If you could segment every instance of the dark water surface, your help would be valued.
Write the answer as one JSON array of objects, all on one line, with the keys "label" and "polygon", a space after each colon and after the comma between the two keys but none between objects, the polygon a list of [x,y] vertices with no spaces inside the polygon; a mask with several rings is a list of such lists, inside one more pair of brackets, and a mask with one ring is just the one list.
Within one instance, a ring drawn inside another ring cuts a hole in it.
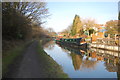
[{"label": "dark water surface", "polygon": [[60,65],[61,65],[64,72],[67,73],[70,78],[118,78],[119,75],[120,77],[120,68],[118,54],[120,53],[116,52],[113,52],[101,50],[100,49],[90,48],[89,50],[87,49],[82,49],[74,47],[70,47],[65,45],[60,44],[56,44],[54,41],[50,41],[52,42],[47,43],[44,47],[45,52],[49,55]]}]

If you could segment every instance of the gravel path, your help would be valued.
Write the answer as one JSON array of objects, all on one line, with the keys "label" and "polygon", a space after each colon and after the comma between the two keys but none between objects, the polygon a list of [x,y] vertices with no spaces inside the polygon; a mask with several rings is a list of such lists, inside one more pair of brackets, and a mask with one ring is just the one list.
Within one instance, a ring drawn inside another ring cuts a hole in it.
[{"label": "gravel path", "polygon": [[46,72],[46,70],[44,68],[45,64],[44,66],[43,63],[41,59],[40,58],[39,53],[37,53],[37,48],[38,42],[36,41],[32,43],[26,50],[23,54],[22,57],[19,58],[19,60],[17,60],[11,68],[6,77],[9,78],[43,78],[47,77]]}]

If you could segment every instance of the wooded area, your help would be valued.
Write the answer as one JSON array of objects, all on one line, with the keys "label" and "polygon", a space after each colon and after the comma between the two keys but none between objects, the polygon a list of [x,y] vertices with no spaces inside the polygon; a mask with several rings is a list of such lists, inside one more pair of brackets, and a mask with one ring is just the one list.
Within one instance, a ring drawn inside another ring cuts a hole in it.
[{"label": "wooded area", "polygon": [[[28,41],[35,38],[39,38],[45,36],[43,37],[51,36],[49,35],[45,35],[50,33],[49,32],[49,31],[44,29],[41,25],[41,24],[45,23],[45,20],[42,20],[48,17],[49,15],[48,8],[46,8],[46,3],[44,2],[5,2],[3,3],[2,4],[2,35],[3,51],[9,44],[9,47],[12,47],[14,42],[18,42],[19,44],[19,40],[24,41]],[[12,46],[10,46],[10,42],[12,45]]]}]

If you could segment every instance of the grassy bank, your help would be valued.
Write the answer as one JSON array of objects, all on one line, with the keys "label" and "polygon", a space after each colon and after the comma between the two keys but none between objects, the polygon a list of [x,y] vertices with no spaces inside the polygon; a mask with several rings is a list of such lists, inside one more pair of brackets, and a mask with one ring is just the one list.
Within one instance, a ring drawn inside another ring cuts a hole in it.
[{"label": "grassy bank", "polygon": [[26,47],[30,45],[33,41],[29,41],[29,42],[24,43],[26,42],[22,43],[20,43],[22,44],[17,46],[16,44],[16,47],[12,48],[11,50],[7,51],[3,54],[6,54],[2,56],[2,72],[3,76],[7,71],[8,73],[9,67],[9,65],[14,63],[15,62],[17,57],[21,55],[22,55],[23,51],[27,48]]},{"label": "grassy bank", "polygon": [[[47,73],[47,75],[50,75],[47,77],[52,78],[68,78],[68,75],[64,73],[60,65],[59,65],[48,55],[47,54],[43,49],[41,43],[42,45],[41,41],[40,41],[37,47],[37,50],[40,55],[40,57],[42,61],[45,66],[44,68],[46,69]],[[70,80],[70,79],[69,78],[69,80]]]}]

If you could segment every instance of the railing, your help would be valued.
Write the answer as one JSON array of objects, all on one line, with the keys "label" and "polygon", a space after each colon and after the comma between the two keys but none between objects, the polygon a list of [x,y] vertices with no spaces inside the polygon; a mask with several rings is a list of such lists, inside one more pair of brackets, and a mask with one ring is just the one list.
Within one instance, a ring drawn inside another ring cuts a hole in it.
[{"label": "railing", "polygon": [[90,47],[92,47],[106,50],[116,51],[120,52],[120,39],[115,39],[117,40],[113,39],[107,39],[103,38],[105,39],[99,39],[95,42],[97,43],[90,43]]},{"label": "railing", "polygon": [[98,39],[96,43],[101,44],[113,46],[120,46],[120,39],[115,39],[117,40],[110,38],[111,39],[107,39],[103,38],[105,39]]}]

